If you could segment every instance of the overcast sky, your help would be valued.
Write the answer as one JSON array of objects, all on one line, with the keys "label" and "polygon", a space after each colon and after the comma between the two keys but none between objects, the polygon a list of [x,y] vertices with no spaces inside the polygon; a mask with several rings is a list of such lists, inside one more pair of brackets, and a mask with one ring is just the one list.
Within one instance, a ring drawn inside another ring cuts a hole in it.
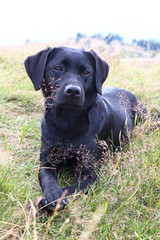
[{"label": "overcast sky", "polygon": [[73,37],[75,37],[77,32],[83,33],[89,36],[100,33],[104,36],[111,32],[120,34],[127,42],[134,38],[139,39],[143,38],[146,39],[156,39],[160,40],[160,0],[80,0],[26,0],[0,0],[0,46],[12,45],[25,43],[26,40],[47,42],[54,41],[61,41]]}]

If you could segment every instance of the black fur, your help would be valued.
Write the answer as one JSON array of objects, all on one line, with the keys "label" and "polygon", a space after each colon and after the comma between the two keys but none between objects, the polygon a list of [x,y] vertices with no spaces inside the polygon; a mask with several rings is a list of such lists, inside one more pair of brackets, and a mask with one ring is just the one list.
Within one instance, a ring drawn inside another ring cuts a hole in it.
[{"label": "black fur", "polygon": [[[107,77],[109,70],[108,64],[99,57],[93,50],[89,52],[81,49],[76,49],[63,47],[57,48],[49,48],[34,55],[27,58],[25,62],[26,71],[31,79],[36,90],[42,89],[43,94],[46,99],[45,105],[45,109],[41,124],[42,141],[40,157],[41,164],[39,174],[39,179],[43,194],[41,203],[50,214],[52,212],[58,200],[66,189],[69,195],[73,193],[77,190],[81,190],[85,191],[95,180],[96,176],[93,170],[93,164],[99,161],[101,157],[101,150],[96,139],[103,140],[113,145],[114,149],[120,146],[120,140],[127,137],[127,133],[134,127],[139,112],[137,111],[139,103],[136,97],[131,93],[125,90],[117,88],[105,88],[102,95],[102,85]],[[61,190],[57,183],[57,172],[62,165],[72,167],[76,173],[77,179],[76,183]],[[65,196],[61,201],[61,209],[67,204],[67,200]]]}]

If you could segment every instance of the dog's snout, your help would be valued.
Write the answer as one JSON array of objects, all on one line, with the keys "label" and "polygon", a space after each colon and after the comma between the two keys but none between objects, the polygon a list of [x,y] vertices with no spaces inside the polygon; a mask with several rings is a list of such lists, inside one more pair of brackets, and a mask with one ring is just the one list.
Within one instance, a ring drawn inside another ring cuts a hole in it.
[{"label": "dog's snout", "polygon": [[69,83],[71,84],[66,84],[62,85],[62,86],[57,92],[56,97],[56,101],[57,105],[62,107],[68,109],[72,110],[83,106],[85,99],[84,91],[83,87],[81,87],[80,83],[79,85],[74,83]]},{"label": "dog's snout", "polygon": [[79,86],[73,85],[68,85],[67,87],[66,85],[64,92],[67,96],[71,96],[78,97],[81,95],[81,88]]}]

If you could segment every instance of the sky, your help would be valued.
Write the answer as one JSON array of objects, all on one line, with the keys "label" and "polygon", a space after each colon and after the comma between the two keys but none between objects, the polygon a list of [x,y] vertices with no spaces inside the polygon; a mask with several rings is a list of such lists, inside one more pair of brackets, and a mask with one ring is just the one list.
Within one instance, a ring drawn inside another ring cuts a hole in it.
[{"label": "sky", "polygon": [[64,41],[70,38],[75,38],[77,33],[79,32],[87,36],[91,36],[97,34],[101,34],[105,37],[110,33],[119,34],[124,38],[125,42],[129,42],[134,38],[138,40],[141,39],[155,39],[160,41],[160,0],[79,0],[11,0],[0,0],[0,47],[4,46],[24,44],[27,40],[35,42],[41,42]]}]

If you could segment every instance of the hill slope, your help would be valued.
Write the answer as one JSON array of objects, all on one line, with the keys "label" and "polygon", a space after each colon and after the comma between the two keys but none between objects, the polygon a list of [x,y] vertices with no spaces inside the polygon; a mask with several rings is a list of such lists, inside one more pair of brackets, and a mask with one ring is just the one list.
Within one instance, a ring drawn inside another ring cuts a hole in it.
[{"label": "hill slope", "polygon": [[[159,131],[151,121],[149,115],[145,124],[137,126],[134,132],[133,137],[123,152],[106,154],[106,161],[104,167],[99,170],[99,176],[96,183],[92,186],[87,195],[78,193],[70,197],[68,207],[56,216],[49,218],[43,215],[44,218],[35,217],[35,210],[33,204],[41,194],[37,178],[37,174],[39,163],[40,133],[40,119],[43,112],[43,106],[44,102],[41,92],[35,92],[32,85],[25,72],[23,63],[25,58],[29,55],[34,54],[49,45],[47,44],[32,44],[30,43],[23,46],[6,48],[0,49],[0,163],[0,239],[121,239],[157,239],[160,237],[159,226],[159,217],[158,213],[160,206],[159,193],[160,185],[160,156]],[[134,47],[116,45],[108,46],[102,41],[82,39],[78,44],[73,40],[63,43],[51,43],[50,46],[67,45],[67,46],[82,47],[89,49],[93,48],[96,52],[110,64],[110,73],[104,86],[114,86],[121,87],[133,92],[146,106],[149,112],[152,108],[156,114],[160,109],[160,62],[158,53],[154,59],[149,52],[144,55],[144,51],[136,48],[136,53],[141,50],[141,56],[136,56]],[[73,175],[68,172],[63,171],[58,178],[61,185],[69,184],[73,179]]]}]

